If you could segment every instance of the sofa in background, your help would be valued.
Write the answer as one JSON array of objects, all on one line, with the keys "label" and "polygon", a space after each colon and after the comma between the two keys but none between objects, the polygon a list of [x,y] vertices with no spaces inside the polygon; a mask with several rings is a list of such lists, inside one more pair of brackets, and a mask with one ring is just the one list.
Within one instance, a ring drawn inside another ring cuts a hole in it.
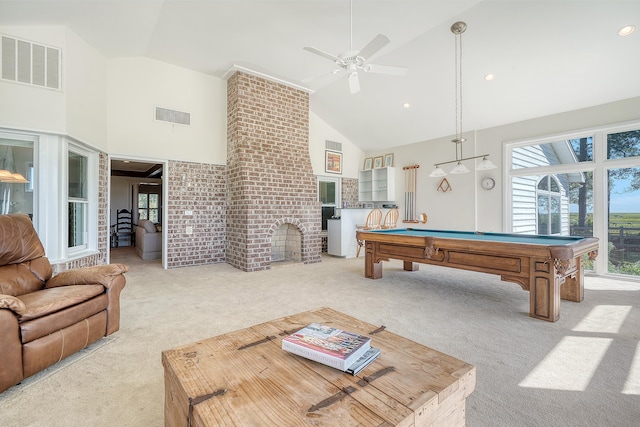
[{"label": "sofa in background", "polygon": [[122,264],[113,264],[67,270],[52,277],[52,268],[45,255],[44,248],[29,217],[25,215],[0,215],[0,393],[23,380],[119,329],[120,313],[120,294],[126,282],[124,274],[129,268]]},{"label": "sofa in background", "polygon": [[135,230],[136,253],[144,260],[151,260],[160,259],[162,256],[162,231],[151,220],[139,220]]}]

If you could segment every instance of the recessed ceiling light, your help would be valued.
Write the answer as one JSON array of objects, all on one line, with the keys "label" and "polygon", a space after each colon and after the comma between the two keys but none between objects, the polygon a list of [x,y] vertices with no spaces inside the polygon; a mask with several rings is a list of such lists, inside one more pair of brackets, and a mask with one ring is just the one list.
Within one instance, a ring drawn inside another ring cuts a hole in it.
[{"label": "recessed ceiling light", "polygon": [[484,79],[487,81],[491,81],[495,79],[495,75],[493,74],[488,74],[484,76]]},{"label": "recessed ceiling light", "polygon": [[411,106],[411,104],[407,102],[405,102],[404,104],[403,102],[403,106],[405,109],[409,109]]},{"label": "recessed ceiling light", "polygon": [[621,36],[625,36],[629,35],[634,32],[635,28],[633,25],[628,25],[623,27],[618,31],[618,35]]}]

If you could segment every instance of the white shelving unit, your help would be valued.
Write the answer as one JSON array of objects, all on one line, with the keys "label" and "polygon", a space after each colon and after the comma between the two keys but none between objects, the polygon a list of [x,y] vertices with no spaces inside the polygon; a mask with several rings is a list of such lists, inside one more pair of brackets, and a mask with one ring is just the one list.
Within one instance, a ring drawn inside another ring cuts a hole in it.
[{"label": "white shelving unit", "polygon": [[359,171],[359,180],[358,184],[359,194],[359,201],[364,202],[374,202],[395,201],[395,167],[386,167],[367,170]]}]

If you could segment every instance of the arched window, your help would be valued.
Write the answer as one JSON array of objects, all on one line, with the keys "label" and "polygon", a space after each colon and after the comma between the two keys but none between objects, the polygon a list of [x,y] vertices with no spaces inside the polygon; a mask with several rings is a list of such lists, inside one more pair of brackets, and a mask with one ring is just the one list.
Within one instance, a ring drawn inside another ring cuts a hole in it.
[{"label": "arched window", "polygon": [[546,235],[561,234],[561,191],[562,187],[556,177],[552,175],[546,175],[538,182],[537,189],[537,218],[538,226],[537,233]]}]

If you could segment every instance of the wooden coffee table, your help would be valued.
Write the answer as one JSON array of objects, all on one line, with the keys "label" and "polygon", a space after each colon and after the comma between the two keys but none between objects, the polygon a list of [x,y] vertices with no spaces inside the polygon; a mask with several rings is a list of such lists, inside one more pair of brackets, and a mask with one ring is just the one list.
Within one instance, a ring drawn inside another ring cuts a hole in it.
[{"label": "wooden coffee table", "polygon": [[[295,425],[332,426],[372,426],[389,425],[412,426],[465,426],[465,399],[475,388],[476,371],[474,366],[365,322],[328,308],[321,308],[271,321],[162,352],[162,360],[165,376],[165,426],[291,426]],[[372,337],[372,345],[381,349],[381,356],[355,377],[343,372],[281,350],[281,339],[314,321]]]}]

